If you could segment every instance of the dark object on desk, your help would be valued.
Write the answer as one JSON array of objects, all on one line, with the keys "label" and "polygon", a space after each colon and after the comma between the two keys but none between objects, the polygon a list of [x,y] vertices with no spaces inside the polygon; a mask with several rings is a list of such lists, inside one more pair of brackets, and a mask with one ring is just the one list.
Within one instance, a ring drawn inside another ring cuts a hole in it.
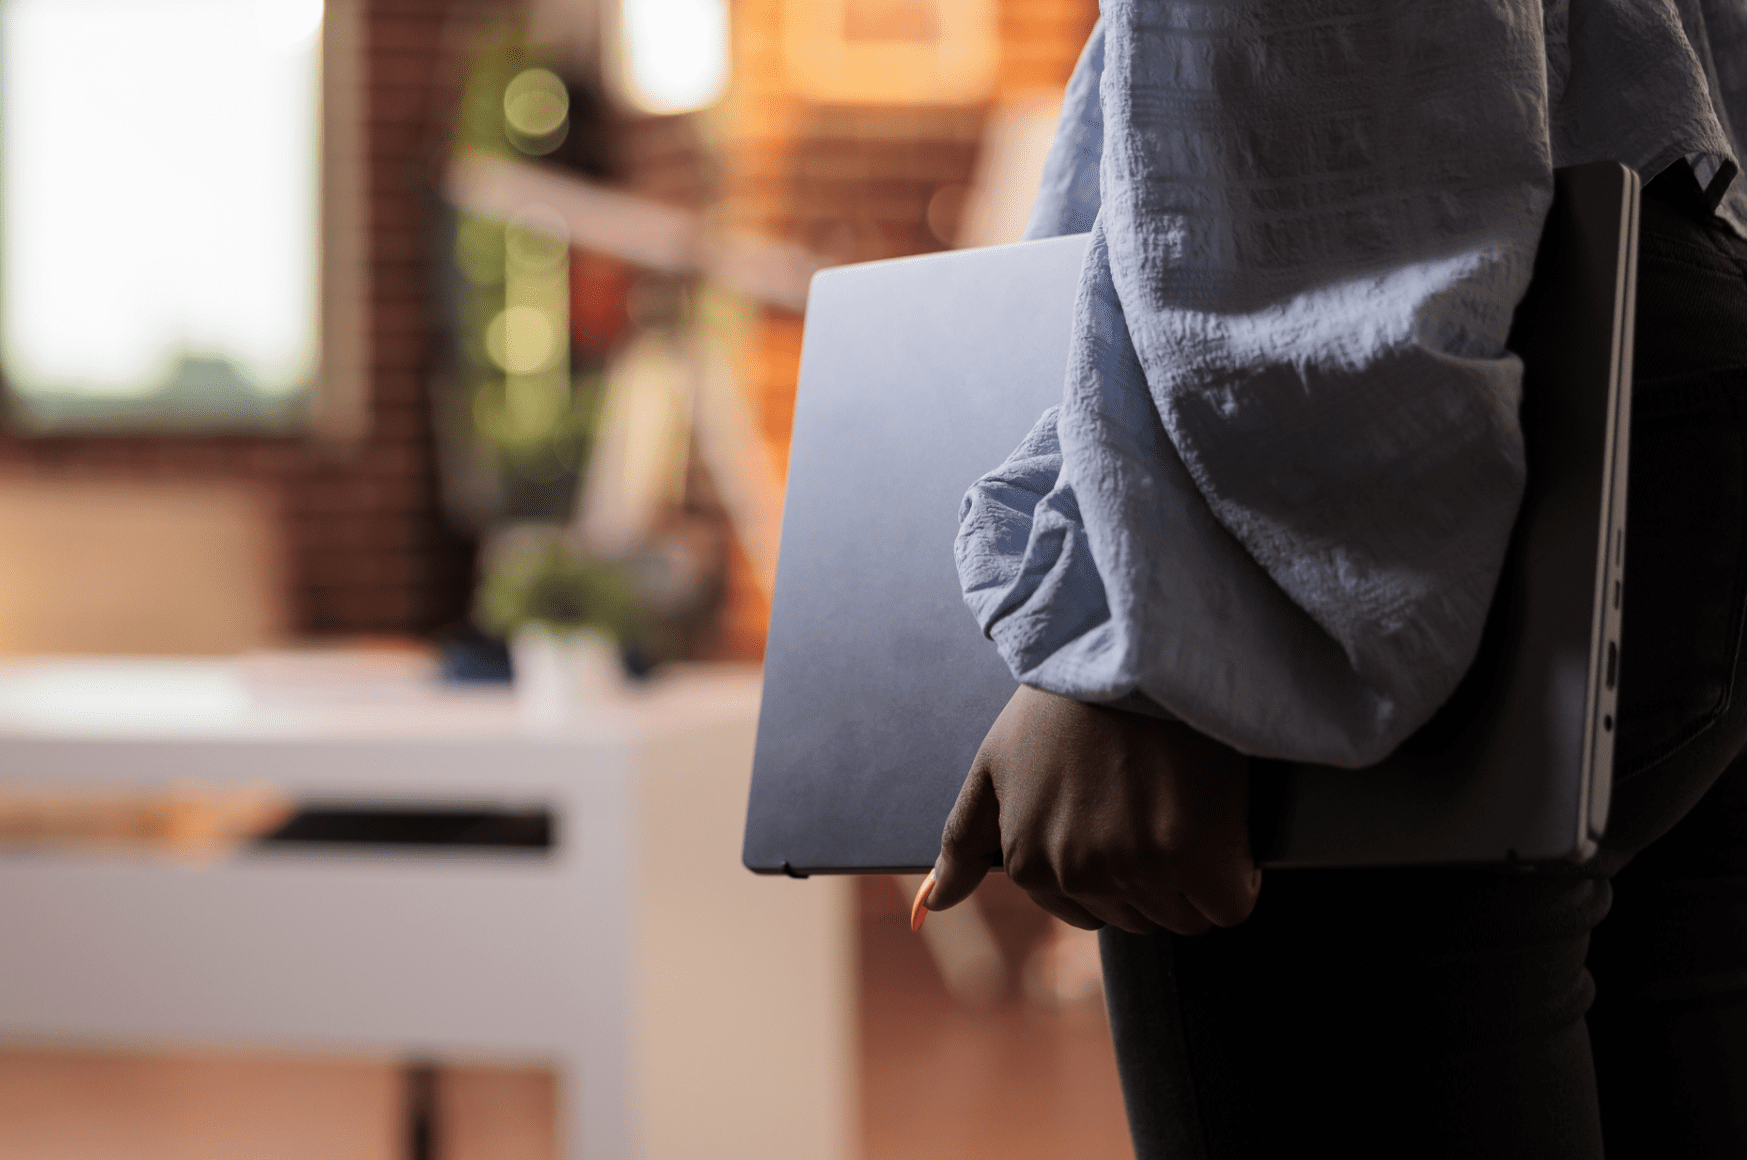
[{"label": "dark object on desk", "polygon": [[[451,684],[509,684],[513,682],[514,668],[510,648],[503,640],[485,634],[468,622],[452,626],[438,633],[435,640],[438,653],[441,680]],[[621,660],[629,677],[641,681],[652,676],[660,660],[640,642],[633,640],[620,643]]]},{"label": "dark object on desk", "polygon": [[502,639],[486,635],[469,620],[452,624],[439,631],[435,638],[441,677],[445,683],[474,684],[508,684],[514,677],[509,648]]},{"label": "dark object on desk", "polygon": [[552,814],[543,808],[503,809],[471,807],[355,806],[325,804],[303,806],[281,827],[255,841],[257,847],[312,845],[328,847],[380,847],[401,849],[550,851],[556,844]]},{"label": "dark object on desk", "polygon": [[[1008,454],[1042,411],[1060,400],[1085,236],[840,268],[817,276],[810,301],[743,861],[754,871],[773,873],[921,871],[934,863],[942,825],[980,741],[1015,683],[962,604],[952,552],[959,498],[971,481]],[[1593,849],[1607,812],[1619,615],[1611,584],[1621,576],[1638,178],[1624,166],[1601,164],[1561,171],[1531,290],[1518,312],[1511,345],[1526,362],[1523,416],[1531,475],[1480,660],[1447,708],[1381,766],[1355,771],[1271,764],[1258,775],[1258,853],[1270,865],[1343,866],[1583,858]],[[880,479],[879,504],[867,503],[866,480]]]}]

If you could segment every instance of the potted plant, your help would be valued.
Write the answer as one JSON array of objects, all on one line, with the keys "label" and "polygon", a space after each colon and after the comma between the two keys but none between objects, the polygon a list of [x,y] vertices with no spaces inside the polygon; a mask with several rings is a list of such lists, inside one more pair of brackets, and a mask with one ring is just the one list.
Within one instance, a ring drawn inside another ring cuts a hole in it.
[{"label": "potted plant", "polygon": [[633,586],[610,565],[581,555],[560,542],[547,542],[503,554],[489,566],[478,602],[478,616],[485,627],[504,636],[510,643],[518,702],[527,718],[546,723],[565,721],[585,704],[610,699],[622,689],[625,677],[619,643],[638,634],[641,619]]}]

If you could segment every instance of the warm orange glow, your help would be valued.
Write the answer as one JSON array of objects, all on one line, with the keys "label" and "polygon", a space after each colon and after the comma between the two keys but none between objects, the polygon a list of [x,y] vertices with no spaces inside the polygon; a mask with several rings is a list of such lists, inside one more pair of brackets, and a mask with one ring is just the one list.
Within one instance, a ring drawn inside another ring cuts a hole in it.
[{"label": "warm orange glow", "polygon": [[994,91],[1001,59],[999,15],[996,0],[788,0],[784,10],[783,59],[785,73],[795,94],[813,100],[881,104],[968,104],[987,99]]}]

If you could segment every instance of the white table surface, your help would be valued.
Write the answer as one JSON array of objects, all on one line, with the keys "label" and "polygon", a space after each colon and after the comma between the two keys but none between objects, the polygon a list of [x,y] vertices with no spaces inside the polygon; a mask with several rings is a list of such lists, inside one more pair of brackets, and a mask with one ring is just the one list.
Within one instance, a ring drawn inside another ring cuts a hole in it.
[{"label": "white table surface", "polygon": [[759,690],[756,668],[705,665],[675,670],[556,729],[525,724],[506,689],[440,686],[428,659],[415,654],[330,652],[213,659],[42,659],[0,662],[0,787],[73,791],[254,784],[325,803],[541,804],[555,811],[559,845],[547,854],[252,852],[203,864],[94,851],[0,853],[0,1035],[15,1041],[133,1045],[169,1043],[551,1061],[565,1071],[567,1153],[575,1160],[748,1156],[829,1160],[850,1152],[854,1107],[852,921],[846,882],[755,879],[738,862]]}]

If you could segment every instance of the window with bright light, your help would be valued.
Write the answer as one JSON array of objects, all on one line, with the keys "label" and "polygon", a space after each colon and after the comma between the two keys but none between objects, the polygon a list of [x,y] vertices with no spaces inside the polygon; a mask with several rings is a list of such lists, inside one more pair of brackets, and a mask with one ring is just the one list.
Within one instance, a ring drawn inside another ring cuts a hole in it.
[{"label": "window with bright light", "polygon": [[320,70],[322,0],[0,0],[0,362],[14,419],[38,430],[100,426],[276,428],[299,422],[316,373],[319,334]]},{"label": "window with bright light", "polygon": [[621,11],[622,67],[629,98],[642,110],[657,114],[674,114],[707,107],[722,97],[729,79],[729,24],[727,0],[623,0]]}]

